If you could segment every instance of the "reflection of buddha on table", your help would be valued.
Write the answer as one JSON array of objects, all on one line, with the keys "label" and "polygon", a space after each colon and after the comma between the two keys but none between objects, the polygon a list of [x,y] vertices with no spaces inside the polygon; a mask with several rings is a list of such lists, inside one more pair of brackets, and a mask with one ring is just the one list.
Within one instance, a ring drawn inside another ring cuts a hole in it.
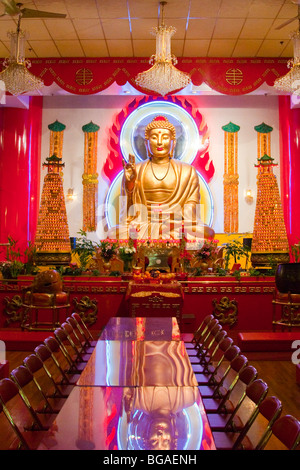
[{"label": "reflection of buddha on table", "polygon": [[158,116],[146,126],[145,135],[148,160],[144,162],[136,164],[134,156],[130,155],[128,163],[123,162],[124,168],[124,173],[121,192],[122,196],[127,196],[127,205],[120,210],[120,225],[112,229],[108,235],[112,238],[128,239],[129,235],[135,239],[181,238],[183,227],[187,239],[204,238],[213,238],[215,232],[200,220],[199,214],[200,210],[200,194],[199,179],[196,171],[191,165],[172,159],[176,142],[176,134],[175,127],[163,116]]},{"label": "reflection of buddha on table", "polygon": [[[178,420],[182,419],[182,411],[193,405],[197,400],[199,395],[195,378],[182,342],[178,341],[150,341],[139,344],[143,350],[139,354],[139,361],[137,368],[141,386],[128,388],[124,392],[124,404],[128,422],[138,426],[137,434],[141,433],[146,449],[158,450],[177,449],[177,432]],[[144,413],[138,420],[138,424],[134,422],[138,411]]]},{"label": "reflection of buddha on table", "polygon": [[[182,413],[184,409],[187,409],[197,402],[199,395],[197,387],[144,387],[128,388],[124,393],[124,401],[128,422],[131,422],[133,427],[138,426],[138,431],[135,431],[137,436],[143,440],[142,447],[146,450],[174,450],[178,448],[177,444],[178,436],[178,423],[183,417]],[[142,417],[136,412],[143,412]],[[138,417],[138,422],[134,422],[136,417]]]}]

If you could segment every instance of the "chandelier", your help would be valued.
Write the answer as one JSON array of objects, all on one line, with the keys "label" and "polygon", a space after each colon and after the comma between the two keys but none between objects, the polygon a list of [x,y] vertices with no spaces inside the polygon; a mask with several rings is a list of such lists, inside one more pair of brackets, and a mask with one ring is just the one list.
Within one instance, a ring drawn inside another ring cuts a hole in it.
[{"label": "chandelier", "polygon": [[293,33],[291,37],[293,41],[294,51],[294,58],[288,61],[287,65],[290,70],[286,75],[275,80],[274,87],[279,90],[294,94],[300,96],[300,31]]},{"label": "chandelier", "polygon": [[171,38],[176,31],[175,27],[166,27],[164,23],[163,9],[166,2],[160,2],[162,9],[162,14],[161,23],[157,28],[153,28],[152,32],[156,37],[156,54],[151,56],[149,62],[152,67],[146,71],[138,74],[135,80],[136,84],[142,88],[148,90],[153,91],[163,96],[173,91],[182,89],[188,85],[191,80],[189,75],[183,72],[178,70],[175,66],[178,62],[175,56],[171,52]]},{"label": "chandelier", "polygon": [[44,86],[43,81],[29,72],[28,69],[31,65],[30,61],[25,59],[25,33],[21,31],[19,26],[20,22],[19,21],[17,31],[8,33],[11,41],[10,48],[10,57],[3,61],[4,70],[0,74],[0,79],[5,83],[5,90],[14,95],[19,95],[27,92],[31,92],[39,89]]}]

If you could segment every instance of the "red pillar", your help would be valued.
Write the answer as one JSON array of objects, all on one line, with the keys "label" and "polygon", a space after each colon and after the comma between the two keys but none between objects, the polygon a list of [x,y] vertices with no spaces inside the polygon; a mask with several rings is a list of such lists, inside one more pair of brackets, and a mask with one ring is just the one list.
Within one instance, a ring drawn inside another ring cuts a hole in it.
[{"label": "red pillar", "polygon": [[40,195],[41,139],[42,111],[43,97],[29,97],[29,109],[5,107],[0,108],[0,243],[6,243],[9,236],[18,241],[18,245],[23,250],[29,242],[34,240],[36,228]]},{"label": "red pillar", "polygon": [[297,108],[291,109],[289,96],[279,96],[279,124],[280,146],[281,190],[281,194],[284,214],[287,233],[290,244],[294,244],[300,240],[300,174],[300,109]]}]

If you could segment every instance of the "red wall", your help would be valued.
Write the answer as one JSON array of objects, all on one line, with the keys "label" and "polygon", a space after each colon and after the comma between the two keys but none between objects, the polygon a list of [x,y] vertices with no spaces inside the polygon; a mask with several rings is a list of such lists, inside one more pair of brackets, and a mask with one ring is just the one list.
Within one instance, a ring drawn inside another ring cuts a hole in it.
[{"label": "red wall", "polygon": [[42,107],[43,97],[29,97],[29,109],[6,107],[0,108],[0,243],[6,243],[9,235],[17,241],[20,248],[26,247],[28,241],[33,241],[35,235],[39,205],[40,183]]},{"label": "red wall", "polygon": [[300,185],[300,108],[290,109],[290,96],[279,96],[279,103],[280,146],[281,190],[282,199],[285,221],[289,241],[292,245],[300,240],[300,203],[299,199],[300,191],[299,187]]}]

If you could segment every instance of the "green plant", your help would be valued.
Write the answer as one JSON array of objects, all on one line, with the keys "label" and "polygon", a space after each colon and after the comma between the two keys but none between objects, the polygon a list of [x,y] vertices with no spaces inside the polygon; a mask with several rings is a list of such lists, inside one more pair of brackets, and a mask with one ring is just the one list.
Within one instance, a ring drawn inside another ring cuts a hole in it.
[{"label": "green plant", "polygon": [[198,260],[206,260],[213,257],[217,255],[218,249],[218,245],[217,247],[218,240],[213,240],[208,242],[206,241],[204,242],[201,248],[196,251],[193,256]]},{"label": "green plant", "polygon": [[226,269],[222,268],[218,266],[216,270],[216,274],[219,276],[223,277],[227,275],[227,273]]},{"label": "green plant", "polygon": [[258,270],[254,268],[250,268],[249,271],[249,276],[252,277],[256,277],[261,276],[261,272]]},{"label": "green plant", "polygon": [[241,271],[239,270],[235,270],[232,274],[232,276],[236,278],[236,280],[240,280],[241,276]]},{"label": "green plant", "polygon": [[291,253],[293,257],[295,263],[299,263],[300,261],[300,242],[293,244],[290,248],[291,249]]},{"label": "green plant", "polygon": [[233,258],[235,264],[236,263],[240,260],[240,259],[245,257],[246,259],[246,263],[248,262],[250,250],[248,247],[243,245],[239,240],[236,239],[224,244],[224,248],[225,256],[224,254],[225,265],[224,269],[228,271],[230,259]]},{"label": "green plant", "polygon": [[97,250],[99,254],[103,259],[105,261],[110,261],[113,256],[117,254],[118,243],[111,240],[103,240],[98,244],[98,248]]},{"label": "green plant", "polygon": [[92,258],[95,253],[97,245],[96,243],[92,241],[87,238],[87,233],[82,230],[81,230],[77,233],[81,236],[80,237],[76,239],[76,246],[72,251],[74,254],[78,256],[82,271],[86,271],[88,264]]}]

